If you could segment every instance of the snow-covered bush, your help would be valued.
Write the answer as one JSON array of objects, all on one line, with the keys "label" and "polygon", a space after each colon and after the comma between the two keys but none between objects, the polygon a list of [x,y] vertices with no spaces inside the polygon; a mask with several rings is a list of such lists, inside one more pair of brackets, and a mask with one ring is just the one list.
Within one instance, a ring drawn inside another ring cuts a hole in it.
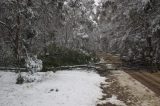
[{"label": "snow-covered bush", "polygon": [[24,82],[24,78],[20,75],[22,74],[19,74],[16,81],[16,84],[23,84]]},{"label": "snow-covered bush", "polygon": [[43,67],[43,64],[41,60],[36,58],[38,57],[36,56],[32,56],[34,57],[29,57],[24,61],[26,62],[25,65],[28,71],[31,72],[32,75],[33,73],[41,71]]},{"label": "snow-covered bush", "polygon": [[38,73],[38,72],[34,74],[30,74],[30,73],[23,72],[20,74],[18,76],[16,84],[30,83],[35,82],[41,82],[47,80],[49,78],[53,77],[54,75],[55,74],[51,71],[47,72],[44,73],[42,72],[43,73]]}]

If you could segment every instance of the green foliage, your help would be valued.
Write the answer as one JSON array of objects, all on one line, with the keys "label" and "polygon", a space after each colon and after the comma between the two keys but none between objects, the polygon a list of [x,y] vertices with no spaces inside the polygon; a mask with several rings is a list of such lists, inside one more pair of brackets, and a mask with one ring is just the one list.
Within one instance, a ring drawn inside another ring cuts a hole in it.
[{"label": "green foliage", "polygon": [[55,45],[51,45],[47,48],[48,52],[47,55],[39,56],[40,60],[41,58],[43,62],[43,65],[44,69],[48,67],[56,67],[60,66],[75,65],[86,64],[90,62],[91,61],[97,61],[97,59],[96,58],[92,58],[96,56],[92,55],[85,54],[79,51],[73,50],[67,48],[61,47],[59,47]]}]

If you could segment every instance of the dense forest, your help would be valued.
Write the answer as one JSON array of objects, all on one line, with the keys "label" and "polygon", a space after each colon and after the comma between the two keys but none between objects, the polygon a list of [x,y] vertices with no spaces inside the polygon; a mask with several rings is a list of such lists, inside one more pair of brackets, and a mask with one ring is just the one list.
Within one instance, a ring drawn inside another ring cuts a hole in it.
[{"label": "dense forest", "polygon": [[160,0],[0,0],[0,106],[160,106]]},{"label": "dense forest", "polygon": [[24,66],[26,60],[32,60],[37,57],[43,61],[46,66],[58,66],[62,65],[83,64],[92,61],[92,62],[97,60],[95,54],[98,52],[105,52],[115,54],[120,54],[121,59],[128,62],[130,64],[140,65],[145,66],[147,65],[159,67],[160,53],[160,1],[158,0],[95,0],[97,1],[92,0],[1,0],[0,3],[0,51],[0,66],[12,66],[19,65]]}]

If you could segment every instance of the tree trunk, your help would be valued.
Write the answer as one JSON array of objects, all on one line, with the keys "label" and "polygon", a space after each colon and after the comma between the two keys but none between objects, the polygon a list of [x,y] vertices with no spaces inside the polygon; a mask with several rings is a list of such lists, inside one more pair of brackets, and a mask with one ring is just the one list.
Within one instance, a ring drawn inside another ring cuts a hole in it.
[{"label": "tree trunk", "polygon": [[[20,12],[19,14],[20,10],[20,2],[21,1],[17,0],[17,8],[18,6],[17,13],[16,22],[17,26],[16,35],[15,42],[16,48],[15,53],[17,61],[17,66],[20,67],[20,23],[21,25]],[[19,72],[20,72],[20,70],[16,70]]]}]

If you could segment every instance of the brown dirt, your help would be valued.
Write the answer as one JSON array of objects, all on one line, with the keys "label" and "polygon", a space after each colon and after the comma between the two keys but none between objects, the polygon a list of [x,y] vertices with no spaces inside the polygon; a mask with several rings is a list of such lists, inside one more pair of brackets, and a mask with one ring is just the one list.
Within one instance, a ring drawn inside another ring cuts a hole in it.
[{"label": "brown dirt", "polygon": [[[142,102],[140,103],[141,100],[138,99],[141,99],[132,93],[134,92],[130,92],[130,88],[126,86],[122,86],[119,82],[115,75],[113,75],[110,73],[106,72],[106,74],[104,71],[99,73],[101,74],[100,75],[104,76],[109,79],[106,80],[106,82],[111,82],[110,85],[111,86],[104,87],[103,83],[101,86],[102,90],[103,88],[103,93],[106,94],[101,100],[106,100],[106,98],[110,98],[113,96],[111,95],[116,95],[118,97],[117,99],[124,102],[127,106],[145,106],[141,104]],[[155,73],[151,73],[144,71],[146,70],[140,71],[132,70],[123,70],[126,72],[134,78],[129,79],[127,80],[131,80],[135,79],[148,88],[149,88],[149,91],[146,92],[149,92],[151,90],[156,94],[159,99],[160,95],[160,72]],[[121,64],[121,62],[118,56],[114,56],[111,54],[101,53],[97,55],[99,56],[99,57],[104,59],[106,62],[107,63],[113,64],[116,63]],[[110,103],[107,103],[105,104],[97,104],[97,106],[118,106]],[[160,103],[156,101],[157,102],[154,102],[152,106],[157,106],[159,105],[155,103]],[[146,94],[147,97],[152,97],[157,98],[152,95],[150,95]],[[145,99],[145,97],[144,96],[143,100],[147,100],[149,99]],[[144,105],[147,106],[151,106],[149,105]],[[140,97],[143,96],[142,94]],[[123,76],[124,78],[124,75]]]},{"label": "brown dirt", "polygon": [[145,70],[137,71],[130,71],[132,70],[128,71],[126,69],[125,73],[126,72],[131,75],[131,76],[137,80],[150,89],[154,92],[155,92],[156,95],[160,97],[160,73],[159,72],[153,73],[146,72]]},{"label": "brown dirt", "polygon": [[[147,70],[123,70],[132,76],[134,78],[143,84],[157,94],[157,96],[159,96],[160,98],[160,72],[148,73],[150,72],[146,69]],[[120,63],[121,65],[121,61],[119,57],[117,56],[119,55],[115,56],[109,53],[97,53],[97,54],[100,58],[104,58],[105,61],[113,63],[113,64],[115,67],[114,63]]]},{"label": "brown dirt", "polygon": [[[117,80],[117,78],[113,75],[110,73],[109,75],[108,72],[104,73],[101,73],[101,75],[106,77],[109,78],[105,81],[110,83],[109,86],[105,87],[102,83],[101,86],[102,89],[104,94],[107,94],[100,99],[101,100],[103,100],[101,101],[108,99],[106,98],[110,98],[113,96],[111,95],[116,95],[118,100],[122,101],[128,106],[136,106],[135,102],[136,104],[138,101],[138,99],[127,90],[129,88],[125,87],[122,87]],[[106,104],[97,104],[97,106],[117,106],[117,105],[109,103],[104,103]]]}]

